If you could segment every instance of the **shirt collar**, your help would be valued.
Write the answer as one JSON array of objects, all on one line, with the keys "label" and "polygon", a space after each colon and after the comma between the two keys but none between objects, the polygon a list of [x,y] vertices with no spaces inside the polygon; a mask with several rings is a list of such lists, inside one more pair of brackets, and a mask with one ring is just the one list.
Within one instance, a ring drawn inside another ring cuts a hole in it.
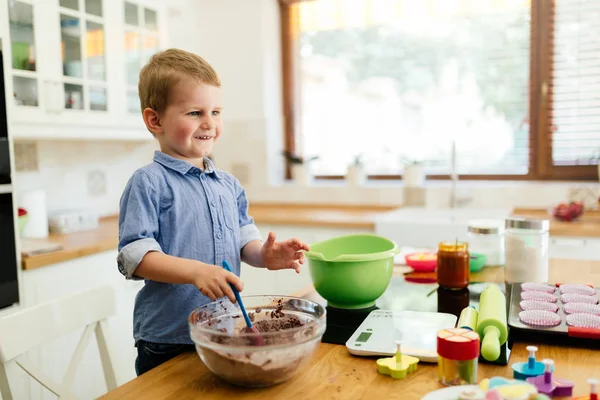
[{"label": "shirt collar", "polygon": [[184,175],[191,171],[196,170],[209,174],[213,174],[216,178],[220,178],[220,177],[216,170],[213,161],[209,158],[205,156],[203,160],[204,164],[204,170],[195,166],[188,162],[175,158],[160,151],[156,149],[153,160],[167,168],[171,169],[180,173]]}]

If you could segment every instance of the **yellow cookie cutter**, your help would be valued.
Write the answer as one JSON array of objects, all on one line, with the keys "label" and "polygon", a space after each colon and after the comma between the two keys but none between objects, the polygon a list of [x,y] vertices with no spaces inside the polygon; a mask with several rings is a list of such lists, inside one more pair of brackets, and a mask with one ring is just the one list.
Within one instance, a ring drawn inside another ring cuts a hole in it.
[{"label": "yellow cookie cutter", "polygon": [[378,372],[385,375],[388,375],[394,379],[404,379],[406,375],[415,372],[417,368],[418,358],[401,354],[401,341],[395,341],[397,347],[395,356],[387,358],[382,358],[377,360],[377,364]]}]

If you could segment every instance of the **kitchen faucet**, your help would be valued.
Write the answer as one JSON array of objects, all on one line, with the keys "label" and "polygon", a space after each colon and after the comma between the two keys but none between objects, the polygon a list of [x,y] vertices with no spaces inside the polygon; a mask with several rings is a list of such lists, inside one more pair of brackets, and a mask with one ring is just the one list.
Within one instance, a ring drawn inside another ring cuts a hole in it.
[{"label": "kitchen faucet", "polygon": [[459,178],[458,179],[456,156],[456,145],[453,140],[451,148],[451,166],[450,175],[451,183],[450,204],[450,208],[457,208],[464,205],[468,204],[472,201],[472,197],[468,196],[464,197],[457,197],[457,185]]}]

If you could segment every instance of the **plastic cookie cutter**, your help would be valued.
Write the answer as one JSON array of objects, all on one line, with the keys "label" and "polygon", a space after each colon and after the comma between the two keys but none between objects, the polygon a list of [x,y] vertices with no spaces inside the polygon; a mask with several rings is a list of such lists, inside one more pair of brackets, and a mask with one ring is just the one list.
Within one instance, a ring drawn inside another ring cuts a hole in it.
[{"label": "plastic cookie cutter", "polygon": [[530,383],[522,381],[523,380],[508,379],[501,377],[495,377],[488,379],[483,379],[478,386],[484,391],[486,396],[485,399],[488,400],[496,399],[500,400],[507,399],[517,399],[528,400],[534,398],[538,395],[538,391],[534,385]]},{"label": "plastic cookie cutter", "polygon": [[387,358],[382,358],[377,360],[378,373],[391,376],[394,379],[404,379],[407,375],[416,371],[418,360],[416,357],[401,354],[401,341],[396,341],[396,352],[395,356]]},{"label": "plastic cookie cutter", "polygon": [[587,382],[590,386],[590,394],[587,396],[581,396],[573,398],[573,400],[600,400],[600,398],[598,395],[598,389],[600,385],[600,380],[596,379],[588,379]]},{"label": "plastic cookie cutter", "polygon": [[[545,370],[545,366],[542,362],[536,361],[535,352],[539,349],[535,346],[527,346],[526,349],[529,353],[528,361],[524,362],[514,363],[512,366],[514,379],[526,380],[527,378],[539,376],[543,374]],[[551,370],[553,371],[553,365]]]},{"label": "plastic cookie cutter", "polygon": [[544,374],[540,376],[527,378],[526,381],[536,386],[538,392],[553,397],[571,397],[573,392],[574,382],[566,380],[553,378],[552,373],[554,361],[550,359],[545,359],[541,361],[545,366]]}]

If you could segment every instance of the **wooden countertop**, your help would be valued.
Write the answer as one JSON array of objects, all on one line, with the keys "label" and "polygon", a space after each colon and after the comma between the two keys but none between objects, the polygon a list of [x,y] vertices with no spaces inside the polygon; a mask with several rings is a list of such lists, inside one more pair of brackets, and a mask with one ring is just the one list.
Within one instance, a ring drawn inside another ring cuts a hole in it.
[{"label": "wooden countertop", "polygon": [[564,222],[553,219],[548,213],[547,210],[515,208],[512,215],[546,219],[550,219],[550,236],[586,237],[600,238],[600,211],[592,210],[586,211],[582,217],[578,221]]},{"label": "wooden countertop", "polygon": [[[110,392],[100,399],[108,400],[147,399],[233,399],[285,399],[289,400],[306,399],[399,399],[408,400],[419,399],[428,392],[442,388],[437,379],[437,365],[419,363],[415,374],[404,380],[393,380],[377,373],[374,359],[352,356],[344,346],[321,343],[310,363],[300,374],[290,381],[270,388],[247,390],[234,387],[215,377],[204,365],[195,352],[183,354]],[[599,377],[600,350],[564,347],[534,343],[514,343],[508,367],[480,363],[478,369],[478,380],[495,376],[512,377],[511,363],[527,361],[528,354],[524,347],[528,345],[538,345],[537,359],[550,358],[555,361],[555,376],[575,381],[574,395],[588,395],[587,378]],[[600,286],[600,261],[577,261],[577,268],[571,268],[572,260],[550,260],[550,277],[552,282],[576,283],[584,282]],[[485,269],[473,277],[474,280],[503,282],[503,269]],[[311,287],[300,294],[310,298],[315,293]]]},{"label": "wooden countertop", "polygon": [[370,230],[374,230],[375,224],[374,219],[376,214],[382,213],[396,209],[402,206],[359,206],[337,205],[326,205],[320,204],[312,205],[290,204],[251,204],[249,208],[249,214],[254,218],[257,223],[266,224],[280,224],[300,226],[351,228]]},{"label": "wooden countertop", "polygon": [[[360,206],[302,205],[269,204],[253,204],[249,211],[257,223],[266,224],[281,224],[302,226],[342,227],[369,230],[374,228],[373,218],[376,213],[385,212],[397,208],[389,206]],[[22,254],[22,268],[28,270],[100,252],[118,248],[118,216],[101,218],[98,229],[70,234],[51,234],[43,241],[61,244],[63,249],[47,253],[34,255]]]},{"label": "wooden countertop", "polygon": [[118,216],[100,218],[98,229],[68,234],[50,234],[46,241],[60,244],[63,249],[47,253],[34,255],[28,255],[22,254],[22,269],[29,270],[97,253],[110,250],[116,249],[118,245]]},{"label": "wooden countertop", "polygon": [[[250,206],[249,212],[258,224],[281,224],[299,226],[348,228],[369,231],[374,229],[374,218],[376,214],[386,212],[401,206],[364,206],[330,205],[317,204],[313,205],[285,204],[272,204],[258,203]],[[50,234],[47,241],[61,244],[64,249],[44,254],[32,255],[22,254],[22,267],[26,270],[42,267],[47,265],[65,261],[79,257],[117,248],[118,242],[118,235],[117,216],[101,218],[99,228],[95,230],[62,235]],[[600,237],[600,211],[589,211],[579,220],[571,223],[551,220],[550,235],[580,237]],[[514,214],[539,218],[549,218],[545,210],[527,209],[515,209]]]}]

